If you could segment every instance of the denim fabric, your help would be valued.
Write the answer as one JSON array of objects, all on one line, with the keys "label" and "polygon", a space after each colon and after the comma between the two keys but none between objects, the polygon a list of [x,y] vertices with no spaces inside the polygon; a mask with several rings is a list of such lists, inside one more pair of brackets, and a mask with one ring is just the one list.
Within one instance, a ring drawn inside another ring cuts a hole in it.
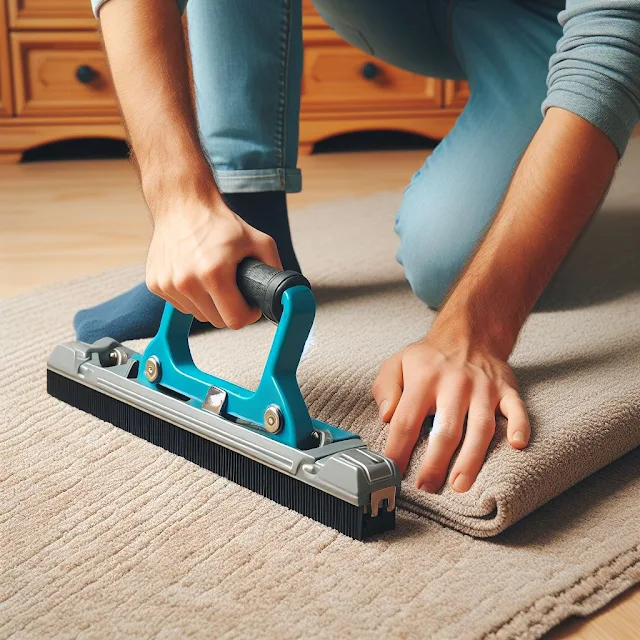
[{"label": "denim fabric", "polygon": [[[455,126],[411,180],[394,224],[400,239],[398,257],[416,294],[433,308],[439,306],[495,214],[519,160],[542,119],[541,105],[565,108],[592,122],[609,136],[621,155],[640,116],[640,0],[506,0],[313,0],[320,14],[342,37],[363,50],[401,68],[429,76],[469,80],[472,96]],[[301,0],[191,0],[189,4],[189,34],[196,87],[198,117],[204,146],[214,164],[222,192],[299,191],[302,182],[296,165],[302,58]],[[93,0],[95,12],[104,0]]]},{"label": "denim fabric", "polygon": [[[439,306],[495,214],[520,158],[542,120],[540,106],[546,95],[546,81],[549,59],[562,32],[557,20],[558,3],[463,0],[433,0],[427,3],[404,2],[369,2],[337,0],[316,0],[316,6],[325,19],[345,38],[355,44],[364,42],[372,53],[403,68],[427,75],[468,79],[472,96],[454,128],[436,148],[410,182],[396,217],[395,228],[400,240],[397,256],[416,295],[433,308]],[[389,28],[399,22],[402,28]]]},{"label": "denim fabric", "polygon": [[204,146],[215,168],[218,185],[223,192],[297,191],[301,190],[301,174],[297,168],[300,92],[302,69],[302,38],[301,5],[299,0],[191,0],[188,5],[189,37],[196,91],[196,103],[199,126]]}]

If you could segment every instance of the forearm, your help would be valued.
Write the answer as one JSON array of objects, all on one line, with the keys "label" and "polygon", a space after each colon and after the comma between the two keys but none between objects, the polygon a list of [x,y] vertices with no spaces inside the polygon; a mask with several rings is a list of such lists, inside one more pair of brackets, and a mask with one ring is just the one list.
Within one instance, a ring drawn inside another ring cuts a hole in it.
[{"label": "forearm", "polygon": [[211,170],[200,144],[189,84],[189,76],[179,8],[174,0],[139,0],[132,2],[125,0],[109,0],[100,10],[101,27],[110,67],[134,156],[139,169],[143,190],[148,201],[161,200],[169,196],[165,191],[213,191],[217,194]]},{"label": "forearm", "polygon": [[487,347],[497,357],[506,359],[513,348],[519,332],[533,306],[602,199],[612,178],[618,158],[615,147],[606,135],[582,118],[562,109],[553,108],[548,111],[544,121],[522,159],[499,211],[487,234],[443,307],[433,327],[454,341],[464,336],[469,342]]}]

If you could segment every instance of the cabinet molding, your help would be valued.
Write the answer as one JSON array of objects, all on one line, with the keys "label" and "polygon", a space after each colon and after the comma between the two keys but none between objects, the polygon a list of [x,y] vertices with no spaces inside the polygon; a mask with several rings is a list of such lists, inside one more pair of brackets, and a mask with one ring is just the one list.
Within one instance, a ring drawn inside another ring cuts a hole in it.
[{"label": "cabinet molding", "polygon": [[[0,162],[18,162],[23,151],[38,145],[67,138],[96,137],[125,138],[125,130],[120,118],[115,93],[88,0],[0,0]],[[302,14],[305,55],[302,84],[300,124],[300,153],[311,153],[315,142],[334,135],[363,130],[398,130],[440,139],[451,129],[467,98],[465,84],[425,77],[396,68],[352,46],[340,38],[318,15],[310,0],[303,0]]]},{"label": "cabinet molding", "polygon": [[0,0],[0,117],[13,115],[13,105],[11,81],[11,68],[8,39],[7,17],[4,3]]}]

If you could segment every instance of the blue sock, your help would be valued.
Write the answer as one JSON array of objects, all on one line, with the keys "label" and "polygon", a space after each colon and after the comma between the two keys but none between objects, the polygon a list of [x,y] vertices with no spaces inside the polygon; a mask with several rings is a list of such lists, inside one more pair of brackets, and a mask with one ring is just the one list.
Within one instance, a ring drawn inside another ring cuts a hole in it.
[{"label": "blue sock", "polygon": [[151,293],[143,282],[128,291],[114,298],[89,309],[79,311],[74,318],[73,324],[78,340],[88,343],[92,343],[103,337],[109,337],[121,342],[125,340],[144,338],[154,335],[157,331],[164,306],[164,300]]},{"label": "blue sock", "polygon": [[[73,324],[78,340],[91,343],[103,337],[109,337],[121,342],[128,340],[151,337],[157,332],[164,307],[164,301],[150,292],[143,282],[130,290],[112,299],[91,308],[79,311],[74,318]],[[232,210],[254,227],[272,236],[277,243],[284,269],[300,270],[291,241],[286,204],[286,195],[282,192],[224,194],[225,199]],[[211,327],[211,325],[194,320],[192,333]]]}]

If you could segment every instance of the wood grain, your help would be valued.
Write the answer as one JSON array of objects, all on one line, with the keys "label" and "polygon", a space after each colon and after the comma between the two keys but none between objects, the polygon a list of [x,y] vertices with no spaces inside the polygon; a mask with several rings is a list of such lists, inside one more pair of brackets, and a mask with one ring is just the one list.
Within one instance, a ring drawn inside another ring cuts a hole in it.
[{"label": "wood grain", "polygon": [[469,84],[465,81],[459,80],[445,80],[444,103],[445,107],[456,108],[463,108],[469,100],[470,94]]},{"label": "wood grain", "polygon": [[[144,260],[150,231],[150,223],[132,166],[126,160],[102,160],[30,164],[0,167],[0,191],[3,195],[0,211],[0,296],[5,297],[61,280],[86,275],[129,262]],[[326,154],[301,158],[300,165],[304,172],[305,191],[288,197],[294,216],[296,207],[337,198],[371,194],[375,192],[402,188],[424,161],[425,151]],[[589,618],[568,621],[546,636],[552,640],[637,640],[640,617],[640,587],[625,593],[602,612]]]},{"label": "wood grain", "polygon": [[[304,65],[301,103],[304,114],[314,111],[348,111],[365,112],[386,109],[394,111],[416,110],[421,113],[442,107],[442,81],[408,72],[386,63],[348,44],[333,31],[326,30],[310,30],[304,34]],[[365,76],[365,68],[370,69],[371,77]]]},{"label": "wood grain", "polygon": [[10,23],[12,29],[48,30],[59,29],[71,30],[76,29],[86,29],[95,30],[96,22],[93,16],[90,3],[86,0],[8,0]]},{"label": "wood grain", "polygon": [[[116,115],[118,111],[115,92],[97,33],[73,32],[58,33],[40,32],[15,32],[11,34],[16,111],[18,116],[67,116]],[[85,84],[75,74],[82,67],[89,67],[96,77]]]},{"label": "wood grain", "polygon": [[[70,137],[123,136],[124,126],[114,127],[113,117],[119,118],[115,95],[88,0],[8,0],[9,20],[4,19],[4,0],[0,0],[0,164],[19,162],[21,152],[37,145],[62,139],[63,134]],[[305,57],[301,99],[300,151],[303,155],[311,152],[315,143],[325,138],[354,131],[371,130],[400,130],[439,140],[451,129],[464,104],[464,86],[406,72],[385,63],[348,44],[324,23],[309,0],[303,0],[303,31]],[[87,84],[80,83],[74,74],[81,65],[88,65],[97,71],[96,79]],[[374,64],[378,72],[374,78],[365,79],[362,72],[364,64]],[[8,39],[11,43],[11,55],[2,53]],[[39,118],[36,132],[31,122],[30,118]],[[70,117],[77,118],[74,122],[62,121]],[[11,97],[11,86],[15,87],[15,97]],[[14,113],[18,117],[1,118]]]},{"label": "wood grain", "polygon": [[0,1],[0,117],[13,115],[13,106],[11,80],[11,71],[8,38],[6,9],[4,3]]}]

